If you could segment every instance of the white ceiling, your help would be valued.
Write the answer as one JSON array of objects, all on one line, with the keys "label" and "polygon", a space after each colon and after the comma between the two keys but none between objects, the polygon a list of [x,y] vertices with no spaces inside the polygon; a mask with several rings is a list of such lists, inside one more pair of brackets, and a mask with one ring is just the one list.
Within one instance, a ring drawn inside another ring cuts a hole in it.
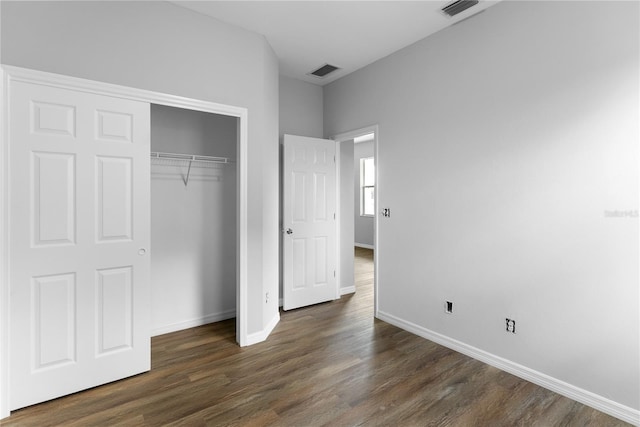
[{"label": "white ceiling", "polygon": [[[481,0],[478,4],[451,19],[442,13],[441,9],[453,0],[375,1],[343,1],[339,0],[319,1],[308,0],[286,1],[186,1],[174,0],[175,4],[215,18],[265,36],[279,58],[280,74],[320,85],[326,84],[350,73],[495,4],[500,1]],[[342,68],[323,79],[306,75],[326,63]]]}]

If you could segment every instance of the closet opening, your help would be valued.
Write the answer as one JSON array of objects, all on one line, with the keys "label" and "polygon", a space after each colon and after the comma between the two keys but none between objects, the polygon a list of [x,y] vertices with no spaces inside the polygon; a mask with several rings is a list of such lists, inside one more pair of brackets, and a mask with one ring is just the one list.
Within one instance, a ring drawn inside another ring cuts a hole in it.
[{"label": "closet opening", "polygon": [[161,105],[151,104],[151,178],[150,182],[151,192],[151,335],[155,336],[236,317],[237,267],[237,220],[238,192],[237,165],[239,117],[218,114]]}]

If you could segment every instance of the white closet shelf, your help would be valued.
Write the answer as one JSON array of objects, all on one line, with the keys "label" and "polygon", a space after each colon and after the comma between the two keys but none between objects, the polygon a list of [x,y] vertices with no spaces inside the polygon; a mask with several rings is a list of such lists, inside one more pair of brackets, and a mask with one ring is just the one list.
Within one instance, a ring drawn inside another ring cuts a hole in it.
[{"label": "white closet shelf", "polygon": [[225,157],[219,157],[176,153],[156,152],[151,152],[150,157],[152,162],[160,165],[169,166],[180,166],[188,163],[188,170],[184,182],[186,187],[188,184],[192,167],[222,167],[220,165],[236,163],[235,162]]},{"label": "white closet shelf", "polygon": [[184,154],[178,153],[156,152],[150,152],[151,159],[181,160],[190,162],[215,163],[230,164],[235,162],[226,157],[205,156],[201,155]]}]

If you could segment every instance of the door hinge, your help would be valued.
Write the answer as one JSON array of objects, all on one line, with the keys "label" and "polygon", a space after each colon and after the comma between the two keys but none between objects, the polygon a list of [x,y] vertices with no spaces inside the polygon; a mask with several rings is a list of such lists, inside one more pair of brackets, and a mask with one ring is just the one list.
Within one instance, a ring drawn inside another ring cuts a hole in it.
[{"label": "door hinge", "polygon": [[333,273],[335,279],[336,276],[336,271],[335,269]]},{"label": "door hinge", "polygon": [[334,154],[333,159],[334,163],[336,163],[336,157]]},{"label": "door hinge", "polygon": [[334,213],[333,215],[334,221],[336,218],[336,213]]}]

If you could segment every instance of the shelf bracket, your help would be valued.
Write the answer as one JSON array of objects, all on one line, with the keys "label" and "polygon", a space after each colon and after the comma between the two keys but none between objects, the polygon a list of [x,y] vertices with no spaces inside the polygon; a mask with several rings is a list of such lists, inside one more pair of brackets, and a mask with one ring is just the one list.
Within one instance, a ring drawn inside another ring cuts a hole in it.
[{"label": "shelf bracket", "polygon": [[184,182],[186,187],[188,185],[190,174],[191,168],[193,161],[193,159],[189,161],[189,165],[186,177]]}]

